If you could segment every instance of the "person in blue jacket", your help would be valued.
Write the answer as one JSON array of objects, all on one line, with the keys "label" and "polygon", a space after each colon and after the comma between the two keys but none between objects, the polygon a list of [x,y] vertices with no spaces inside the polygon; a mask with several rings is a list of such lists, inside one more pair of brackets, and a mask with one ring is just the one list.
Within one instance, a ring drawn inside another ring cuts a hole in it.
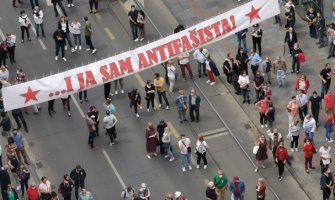
[{"label": "person in blue jacket", "polygon": [[231,193],[231,199],[234,200],[244,200],[245,186],[244,182],[241,179],[240,181],[238,176],[234,176],[232,181],[230,183],[229,190]]}]

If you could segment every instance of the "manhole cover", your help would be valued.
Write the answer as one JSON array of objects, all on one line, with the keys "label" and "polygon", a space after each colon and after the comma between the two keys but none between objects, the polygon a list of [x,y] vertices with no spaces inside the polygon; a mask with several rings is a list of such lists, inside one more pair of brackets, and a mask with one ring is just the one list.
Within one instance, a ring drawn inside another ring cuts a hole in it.
[{"label": "manhole cover", "polygon": [[37,168],[40,168],[38,169],[43,168],[43,163],[40,161],[36,163]]},{"label": "manhole cover", "polygon": [[248,124],[244,124],[244,127],[247,129],[251,129],[251,126]]}]

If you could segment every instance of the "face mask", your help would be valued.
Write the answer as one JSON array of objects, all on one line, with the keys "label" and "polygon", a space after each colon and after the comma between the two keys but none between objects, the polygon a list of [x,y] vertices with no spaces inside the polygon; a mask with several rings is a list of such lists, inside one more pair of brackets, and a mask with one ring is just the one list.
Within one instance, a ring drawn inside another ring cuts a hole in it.
[{"label": "face mask", "polygon": [[315,98],[318,96],[315,94],[312,96]]},{"label": "face mask", "polygon": [[135,11],[135,8],[131,8],[132,11]]},{"label": "face mask", "polygon": [[246,76],[246,74],[243,74],[243,76]]}]

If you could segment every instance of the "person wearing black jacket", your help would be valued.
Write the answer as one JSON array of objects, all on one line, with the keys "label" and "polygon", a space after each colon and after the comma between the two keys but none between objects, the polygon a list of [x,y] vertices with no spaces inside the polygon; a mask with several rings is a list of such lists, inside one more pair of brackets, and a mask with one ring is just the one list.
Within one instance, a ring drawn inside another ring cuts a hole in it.
[{"label": "person wearing black jacket", "polygon": [[64,51],[65,43],[65,37],[66,37],[64,32],[60,29],[59,29],[55,31],[53,35],[53,39],[55,40],[56,50],[56,55],[55,60],[59,60],[58,59],[59,50],[61,50],[62,56],[62,58],[65,62],[67,59],[65,57],[65,49]]},{"label": "person wearing black jacket", "polygon": [[289,48],[290,56],[292,55],[292,51],[295,43],[297,43],[298,39],[297,40],[297,35],[295,31],[291,26],[286,33],[285,37],[284,42],[287,42]]},{"label": "person wearing black jacket", "polygon": [[236,61],[239,68],[240,68],[239,71],[245,71],[248,76],[248,64],[247,64],[249,60],[248,56],[245,52],[243,48],[239,48],[239,49],[236,56]]},{"label": "person wearing black jacket", "polygon": [[223,71],[227,78],[227,82],[230,84],[232,84],[233,80],[232,82],[233,74],[233,64],[234,62],[232,57],[230,53],[227,53],[227,57],[224,62],[223,65]]},{"label": "person wearing black jacket", "polygon": [[317,20],[316,29],[318,34],[319,40],[318,44],[321,45],[317,48],[323,48],[325,45],[324,36],[324,32],[326,28],[325,21],[325,20],[324,16],[323,16],[321,11],[318,11],[317,14]]},{"label": "person wearing black jacket", "polygon": [[262,29],[259,28],[259,24],[255,24],[254,26],[253,24],[253,30],[251,32],[253,45],[253,49],[254,49],[256,53],[256,44],[258,47],[259,54],[261,57],[262,50],[261,46],[262,36]]},{"label": "person wearing black jacket", "polygon": [[6,192],[7,188],[8,185],[12,183],[11,182],[10,176],[6,168],[8,168],[8,164],[7,166],[3,167],[0,168],[0,179],[1,193],[2,197],[4,197]]},{"label": "person wearing black jacket", "polygon": [[[70,37],[70,33],[68,20],[63,16],[62,16],[58,22],[58,29],[60,29],[64,32],[65,36],[65,38],[67,41],[71,49],[72,53],[76,51],[73,47]],[[67,47],[65,42],[65,50],[67,50]]]},{"label": "person wearing black jacket", "polygon": [[292,51],[292,69],[291,73],[294,73],[295,69],[296,64],[297,65],[297,69],[296,74],[299,74],[300,72],[300,62],[298,56],[299,53],[302,53],[302,50],[300,48],[298,43],[296,43],[295,42],[294,47]]},{"label": "person wearing black jacket", "polygon": [[23,109],[20,108],[12,110],[12,115],[17,124],[17,129],[21,129],[21,124],[19,120],[20,119],[26,132],[28,133],[28,129],[25,119],[23,115],[22,110]]},{"label": "person wearing black jacket", "polygon": [[[199,115],[201,100],[200,96],[197,95],[194,89],[192,89],[188,97],[190,110],[189,111],[191,122],[194,122],[195,119],[198,124],[199,120]],[[194,115],[194,111],[195,113],[195,118]]]},{"label": "person wearing black jacket", "polygon": [[165,122],[162,118],[156,128],[157,133],[158,131],[159,138],[160,150],[160,154],[163,155],[167,154],[167,151],[166,153],[163,145],[162,146],[163,142],[162,144],[162,139],[164,132],[164,131],[167,126],[166,122]]},{"label": "person wearing black jacket", "polygon": [[6,47],[4,43],[1,43],[0,46],[0,66],[2,65],[6,66],[6,59],[8,58],[7,53]]},{"label": "person wearing black jacket", "polygon": [[68,174],[65,174],[63,178],[63,180],[60,184],[58,189],[59,191],[57,192],[61,193],[64,199],[65,200],[71,200],[71,196],[72,190],[74,186],[74,185]]},{"label": "person wearing black jacket", "polygon": [[82,188],[85,188],[85,183],[86,173],[84,169],[82,169],[80,165],[77,165],[75,169],[72,170],[70,174],[70,178],[74,181],[75,191],[75,195],[77,200],[78,200],[79,196],[79,186],[82,190]]},{"label": "person wearing black jacket", "polygon": [[62,0],[51,0],[51,3],[53,3],[54,10],[55,12],[55,16],[58,17],[59,15],[58,11],[56,5],[57,7],[57,3],[58,4],[62,11],[65,17],[66,16],[67,18],[67,14],[64,7],[62,3]]}]

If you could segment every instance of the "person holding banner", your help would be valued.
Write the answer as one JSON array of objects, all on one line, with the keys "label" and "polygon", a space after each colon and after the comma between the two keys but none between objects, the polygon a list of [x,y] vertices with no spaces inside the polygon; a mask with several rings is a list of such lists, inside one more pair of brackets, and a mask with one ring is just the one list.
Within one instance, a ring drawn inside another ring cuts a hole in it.
[{"label": "person holding banner", "polygon": [[159,108],[163,107],[162,106],[162,97],[163,97],[166,104],[166,108],[168,111],[169,107],[169,101],[167,99],[165,89],[165,81],[163,77],[161,77],[159,73],[155,73],[154,85],[157,91],[158,96],[159,100]]},{"label": "person holding banner", "polygon": [[123,78],[119,78],[121,79],[114,80],[114,83],[115,95],[119,94],[118,93],[118,83],[119,83],[121,90],[121,94],[125,93],[124,92],[123,87]]},{"label": "person holding banner", "polygon": [[67,110],[67,113],[69,117],[71,117],[70,108],[70,96],[69,95],[61,97],[62,103],[64,110]]},{"label": "person holding banner", "polygon": [[201,75],[201,67],[204,75],[204,76],[208,76],[206,72],[206,66],[205,61],[206,57],[210,56],[209,55],[209,51],[208,50],[203,48],[200,48],[196,50],[193,54],[194,59],[198,62],[198,75],[200,79]]}]

